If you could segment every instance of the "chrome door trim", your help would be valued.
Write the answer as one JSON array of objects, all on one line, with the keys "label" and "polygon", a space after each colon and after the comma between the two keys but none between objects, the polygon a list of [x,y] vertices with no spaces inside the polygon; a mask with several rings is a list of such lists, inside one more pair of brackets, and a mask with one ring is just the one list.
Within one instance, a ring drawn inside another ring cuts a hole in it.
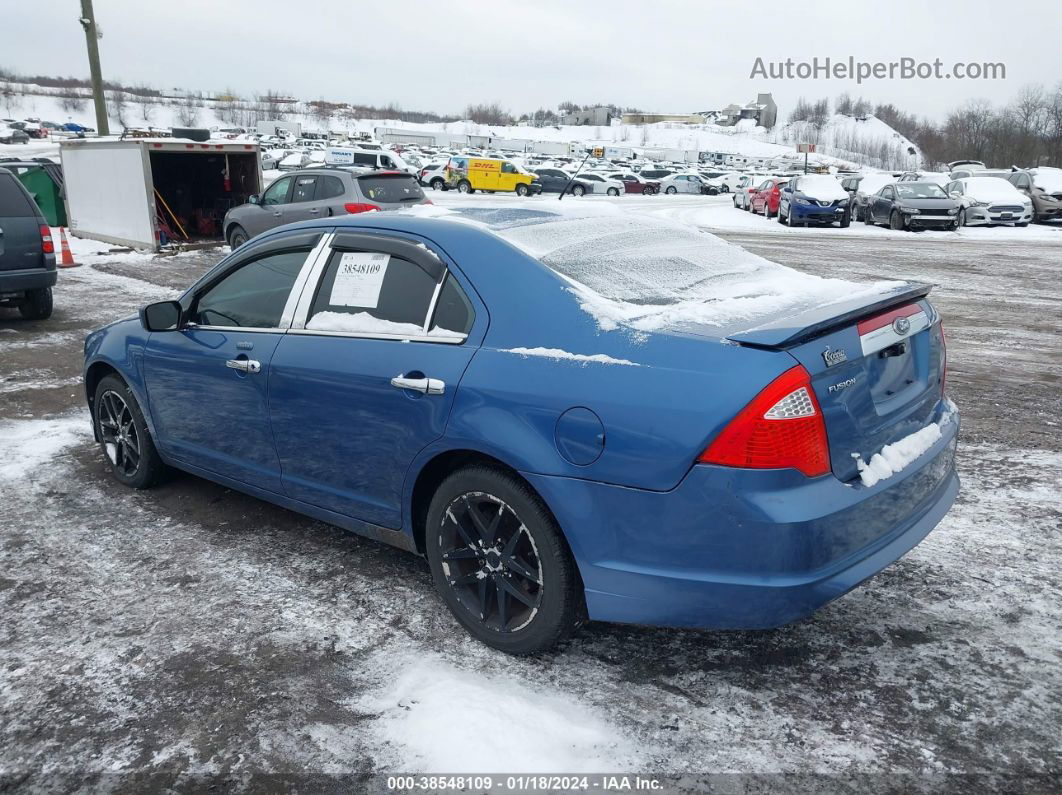
[{"label": "chrome door trim", "polygon": [[442,276],[435,286],[432,297],[430,301],[422,329],[425,336],[429,331],[429,326],[434,316],[435,309],[441,292],[442,287],[449,275],[448,269],[444,269]]},{"label": "chrome door trim", "polygon": [[368,339],[387,340],[407,342],[437,343],[446,344],[462,344],[467,339],[467,335],[437,335],[419,334],[415,335],[393,334],[378,332],[369,333],[340,331],[334,331],[300,328],[290,328],[286,333],[293,334],[323,336],[342,337],[361,339]]},{"label": "chrome door trim", "polygon": [[[290,292],[280,319],[279,328],[284,330],[292,327],[306,287],[310,280],[310,275],[314,273],[323,252],[329,249],[335,232],[324,232],[316,245],[309,253],[303,265]],[[327,261],[327,257],[322,258]]]}]

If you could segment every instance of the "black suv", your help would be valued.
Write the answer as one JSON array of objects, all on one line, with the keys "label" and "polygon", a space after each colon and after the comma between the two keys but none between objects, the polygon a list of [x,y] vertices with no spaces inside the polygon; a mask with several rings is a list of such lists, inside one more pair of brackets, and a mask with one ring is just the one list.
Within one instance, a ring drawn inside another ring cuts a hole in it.
[{"label": "black suv", "polygon": [[49,226],[30,194],[18,179],[8,169],[0,168],[0,306],[17,307],[24,318],[36,320],[48,318],[52,312],[52,288],[57,279],[54,247]]}]

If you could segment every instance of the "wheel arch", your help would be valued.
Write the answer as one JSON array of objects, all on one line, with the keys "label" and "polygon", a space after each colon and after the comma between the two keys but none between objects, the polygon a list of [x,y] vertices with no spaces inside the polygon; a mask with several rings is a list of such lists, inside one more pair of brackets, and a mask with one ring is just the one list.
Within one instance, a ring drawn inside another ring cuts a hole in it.
[{"label": "wheel arch", "polygon": [[408,498],[408,514],[414,544],[417,552],[423,555],[425,551],[426,519],[431,500],[439,486],[451,474],[460,469],[475,466],[486,466],[500,470],[524,484],[539,500],[558,528],[578,571],[579,561],[573,550],[564,528],[556,514],[543,495],[514,467],[490,453],[470,448],[453,448],[436,452],[420,468],[413,479]]}]

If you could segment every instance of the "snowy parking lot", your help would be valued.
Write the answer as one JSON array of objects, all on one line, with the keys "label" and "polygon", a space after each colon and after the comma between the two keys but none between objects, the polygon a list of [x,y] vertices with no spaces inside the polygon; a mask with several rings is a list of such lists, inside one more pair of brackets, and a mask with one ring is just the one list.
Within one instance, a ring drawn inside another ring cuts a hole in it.
[{"label": "snowy parking lot", "polygon": [[[715,774],[791,775],[791,787],[859,792],[869,783],[938,792],[956,774],[968,792],[994,792],[1014,781],[1025,791],[1050,791],[1062,769],[1062,453],[1062,294],[1059,289],[1062,230],[1050,227],[911,233],[876,228],[794,229],[733,209],[729,197],[630,196],[614,200],[624,208],[690,223],[778,262],[812,273],[864,281],[903,278],[931,282],[948,333],[948,391],[962,411],[959,500],[939,527],[904,559],[807,620],[770,632],[695,632],[593,624],[560,650],[534,659],[509,658],[476,643],[460,629],[435,594],[422,559],[183,474],[145,493],[116,484],[94,444],[79,378],[84,334],[151,301],[172,297],[223,256],[220,249],[163,257],[107,252],[106,246],[75,240],[81,267],[61,271],[51,320],[31,323],[0,309],[0,490],[5,496],[0,538],[0,787],[112,790],[212,785],[279,788],[313,781],[322,788],[371,772],[651,772],[683,776],[689,792]],[[475,197],[482,202],[545,204],[557,198]],[[431,195],[443,207],[462,200],[455,193]]]}]

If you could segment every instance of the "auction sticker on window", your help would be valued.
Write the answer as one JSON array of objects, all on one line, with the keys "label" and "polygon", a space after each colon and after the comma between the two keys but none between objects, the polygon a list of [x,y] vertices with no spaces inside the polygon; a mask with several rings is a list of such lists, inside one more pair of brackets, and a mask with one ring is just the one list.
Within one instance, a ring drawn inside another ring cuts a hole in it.
[{"label": "auction sticker on window", "polygon": [[373,309],[377,308],[382,285],[389,265],[390,255],[379,253],[353,252],[344,252],[339,263],[329,300],[330,305]]}]

